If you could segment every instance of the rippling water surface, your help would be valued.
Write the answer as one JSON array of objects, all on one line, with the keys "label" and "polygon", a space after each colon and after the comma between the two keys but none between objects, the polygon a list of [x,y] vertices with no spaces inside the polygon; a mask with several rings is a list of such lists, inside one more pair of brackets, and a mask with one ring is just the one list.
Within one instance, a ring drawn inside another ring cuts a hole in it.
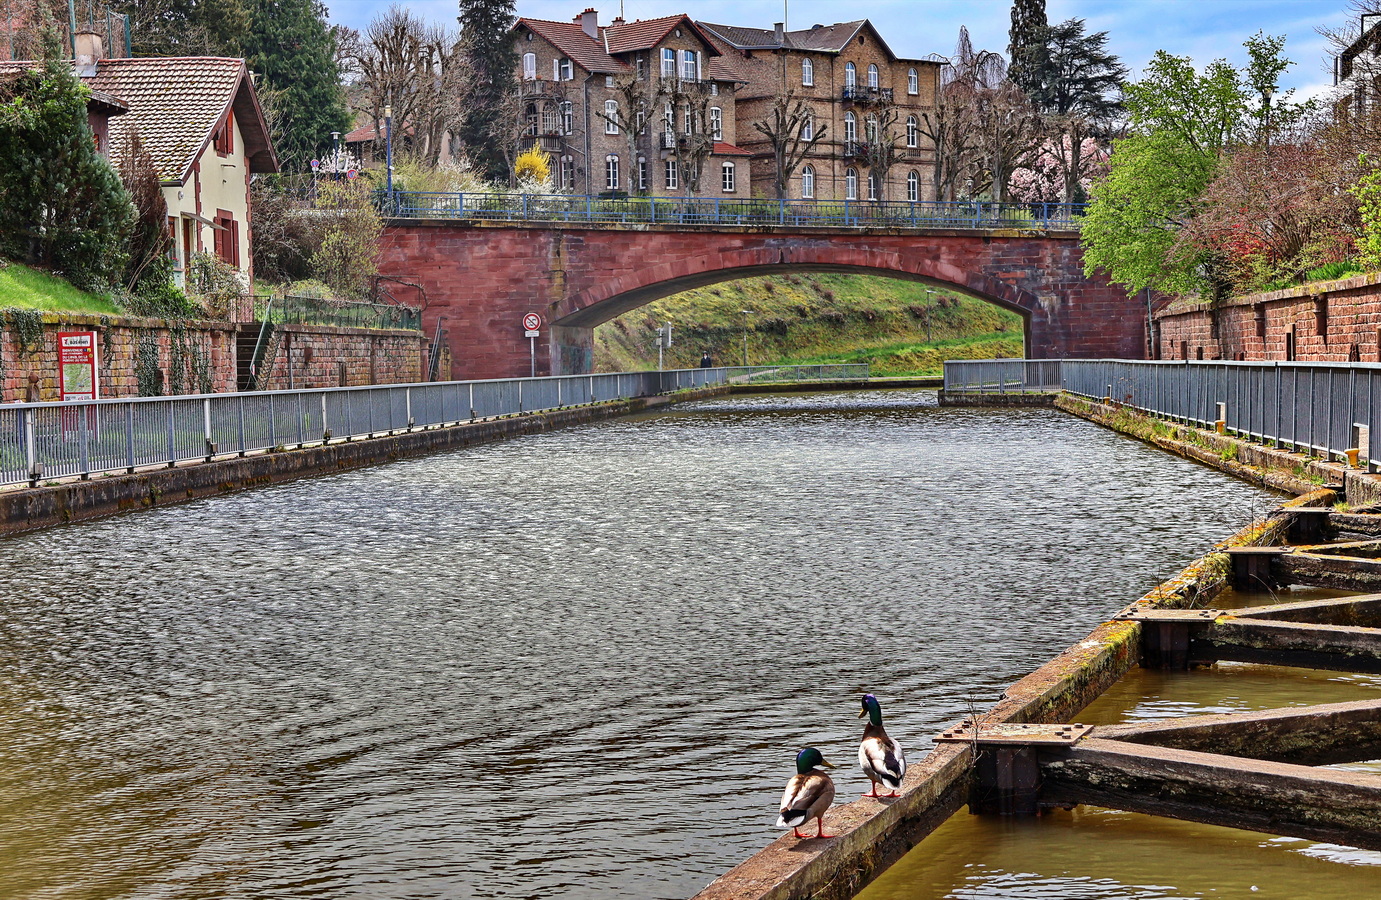
[{"label": "rippling water surface", "polygon": [[[892,731],[917,754],[940,725],[993,701],[1002,689],[1275,501],[1271,495],[1051,410],[942,410],[922,391],[729,399],[11,539],[0,543],[0,896],[44,898],[420,898],[682,898],[773,838],[775,806],[799,745],[815,744],[846,767],[856,755],[858,693],[879,693]],[[843,801],[866,789],[847,767],[838,778]]]}]

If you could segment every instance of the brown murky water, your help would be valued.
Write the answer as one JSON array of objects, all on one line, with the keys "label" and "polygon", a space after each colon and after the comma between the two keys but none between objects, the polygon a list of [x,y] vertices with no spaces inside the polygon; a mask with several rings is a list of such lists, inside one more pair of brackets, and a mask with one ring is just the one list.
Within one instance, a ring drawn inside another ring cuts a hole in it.
[{"label": "brown murky water", "polygon": [[[688,895],[774,837],[775,806],[797,748],[811,742],[846,764],[856,748],[858,693],[880,693],[891,729],[917,754],[929,734],[980,705],[1275,501],[1269,494],[1054,411],[939,410],[925,391],[726,400],[1,541],[0,547],[0,896],[7,898],[674,898]],[[950,844],[946,892],[979,867],[1062,876],[1042,861],[1050,834],[1084,835],[1084,822],[1105,822],[1106,867],[1070,870],[1136,885],[1181,853],[1251,869],[1262,852],[1361,877],[1292,849],[1200,841],[1159,823],[1141,845],[1124,819],[1088,815],[1000,832],[962,816],[936,842]],[[988,897],[1064,896],[994,878]],[[866,791],[860,774],[841,772],[841,799]],[[1321,681],[1332,692],[1372,690],[1370,685]]]}]

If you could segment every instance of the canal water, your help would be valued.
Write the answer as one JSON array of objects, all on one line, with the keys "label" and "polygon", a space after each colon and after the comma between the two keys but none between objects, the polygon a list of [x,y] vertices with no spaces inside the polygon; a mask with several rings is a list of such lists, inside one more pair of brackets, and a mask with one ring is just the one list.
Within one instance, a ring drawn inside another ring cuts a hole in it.
[{"label": "canal water", "polygon": [[[1270,494],[1055,411],[938,409],[930,392],[901,391],[733,398],[5,540],[0,552],[0,896],[32,898],[683,898],[772,839],[776,805],[798,747],[814,744],[837,763],[841,801],[867,790],[855,767],[860,693],[878,693],[891,731],[918,757],[940,726],[994,702],[1001,690],[1278,500]],[[1129,874],[1070,849],[1070,878],[1142,884],[1139,856],[1193,852],[1209,866],[1243,848],[1088,812],[1056,827],[1071,836],[1092,819]],[[1025,860],[984,850],[998,832],[957,816],[946,886],[923,896],[1076,896],[1028,890]],[[1040,848],[1054,831],[1014,824],[1004,842]],[[969,892],[974,865],[1004,872]]]}]

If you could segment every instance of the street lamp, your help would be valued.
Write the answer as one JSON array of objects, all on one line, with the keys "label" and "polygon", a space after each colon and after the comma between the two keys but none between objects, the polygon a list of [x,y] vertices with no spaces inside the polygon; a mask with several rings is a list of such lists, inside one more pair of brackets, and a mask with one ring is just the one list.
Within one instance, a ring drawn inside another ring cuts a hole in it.
[{"label": "street lamp", "polygon": [[386,144],[386,181],[388,200],[388,205],[391,211],[393,203],[392,160],[391,145],[391,104],[386,104],[384,111],[384,117]]},{"label": "street lamp", "polygon": [[743,366],[747,368],[748,362],[747,324],[747,317],[755,312],[750,310],[741,310],[741,314],[744,316],[743,323]]}]

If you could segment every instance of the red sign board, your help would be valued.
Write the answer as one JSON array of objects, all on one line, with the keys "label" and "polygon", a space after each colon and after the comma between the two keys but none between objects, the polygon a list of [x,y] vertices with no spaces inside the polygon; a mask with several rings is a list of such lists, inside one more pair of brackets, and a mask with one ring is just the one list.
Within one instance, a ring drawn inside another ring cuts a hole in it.
[{"label": "red sign board", "polygon": [[99,399],[98,362],[97,356],[98,334],[93,331],[78,332],[59,332],[58,339],[59,389],[61,401]]},{"label": "red sign board", "polygon": [[523,322],[524,328],[529,331],[538,330],[542,323],[541,317],[535,313],[530,313],[524,316]]}]

